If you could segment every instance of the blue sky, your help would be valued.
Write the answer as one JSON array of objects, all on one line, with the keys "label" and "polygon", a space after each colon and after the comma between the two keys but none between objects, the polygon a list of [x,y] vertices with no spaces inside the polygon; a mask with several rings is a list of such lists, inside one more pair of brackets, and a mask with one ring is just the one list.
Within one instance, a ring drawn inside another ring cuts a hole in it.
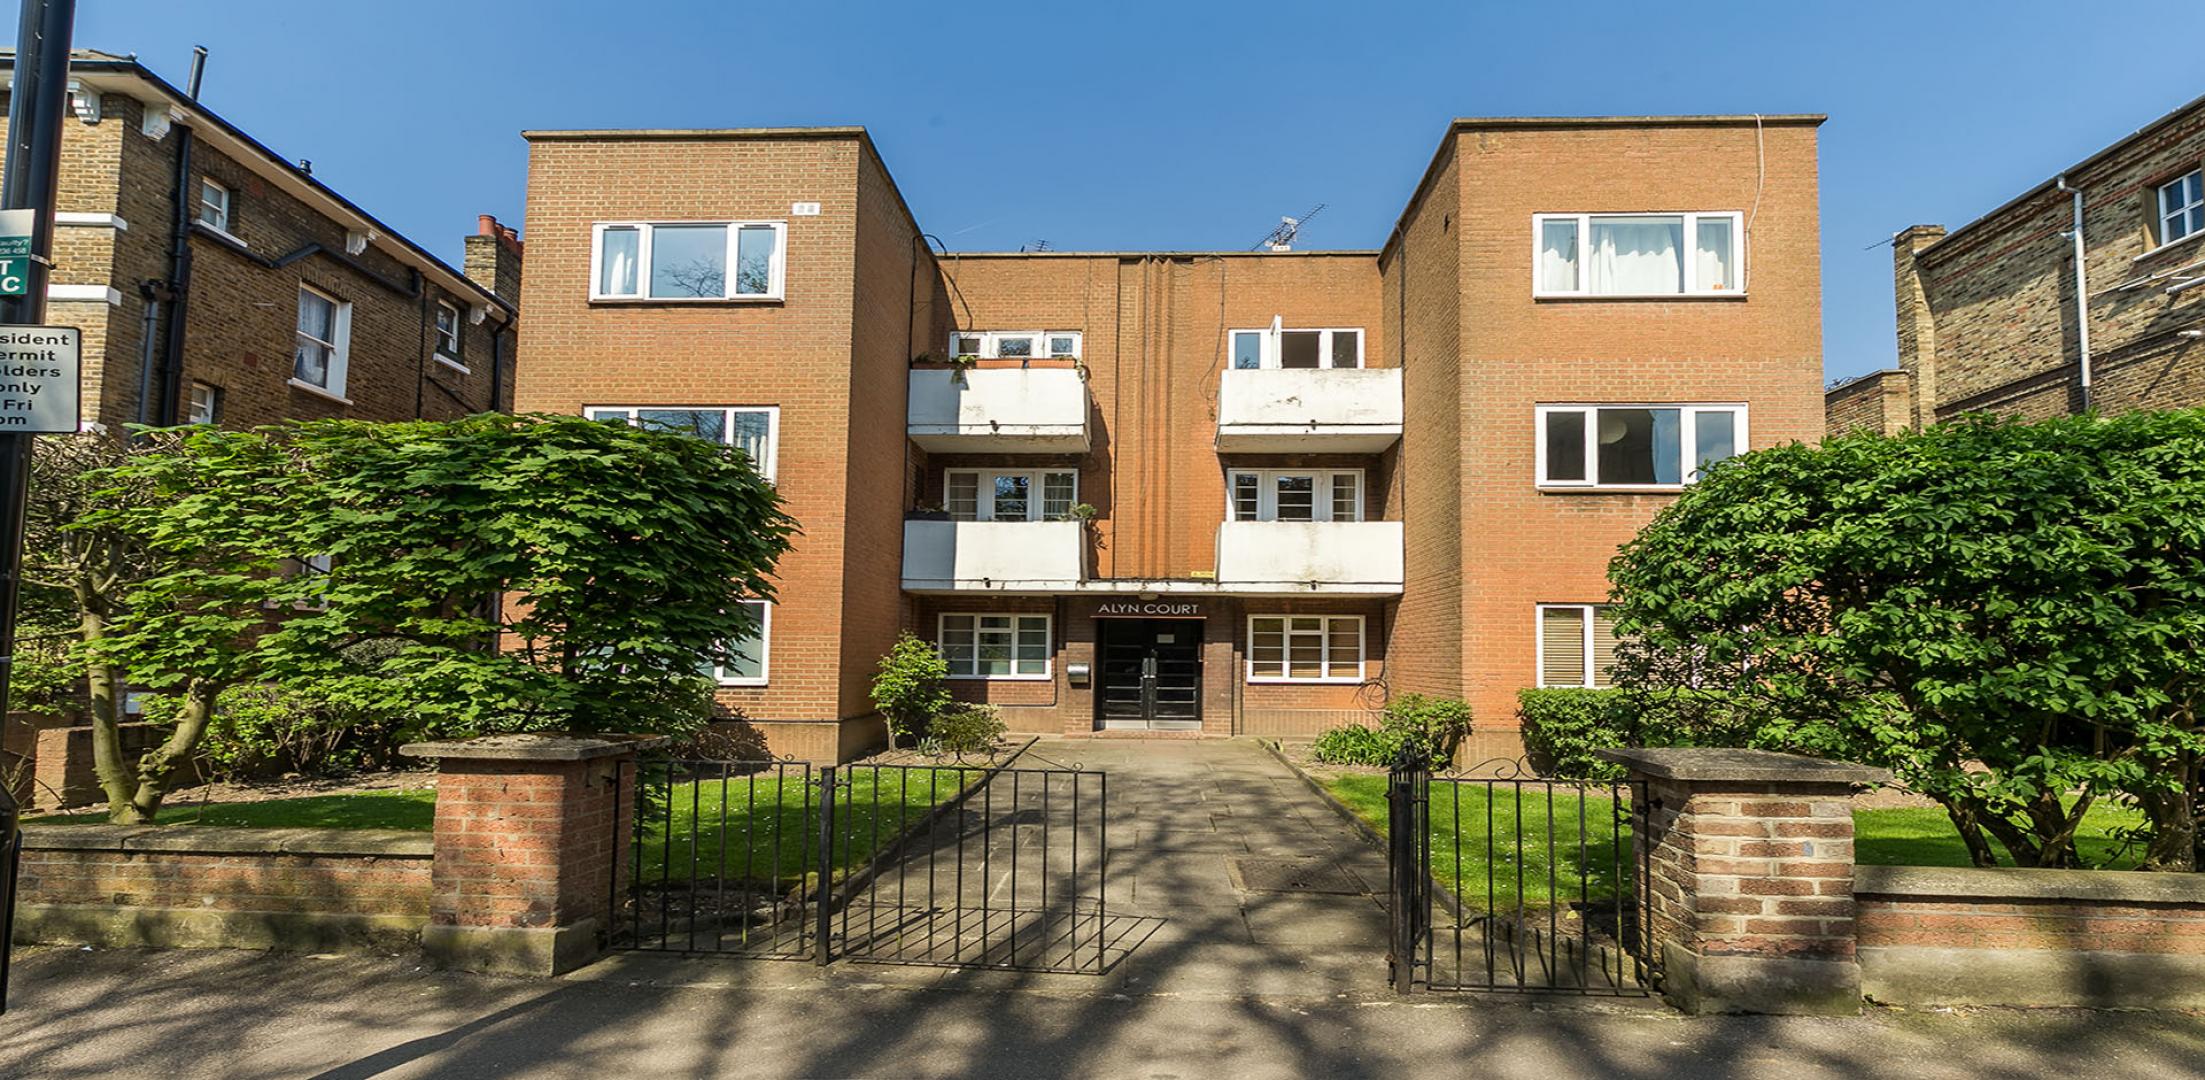
[{"label": "blue sky", "polygon": [[77,44],[135,54],[180,86],[193,43],[212,49],[203,99],[287,157],[313,159],[317,176],[454,263],[477,212],[522,221],[526,128],[755,126],[853,123],[868,126],[921,221],[955,248],[1249,248],[1284,214],[1327,203],[1301,247],[1376,247],[1453,115],[1821,112],[1826,374],[1835,378],[1889,365],[1894,355],[1888,249],[1876,246],[1910,222],[1963,223],[2200,93],[2205,5],[2162,2],[2117,18],[2077,3],[1854,2],[1481,4],[1295,3],[775,3],[758,0],[302,3],[297,0],[82,0]]}]

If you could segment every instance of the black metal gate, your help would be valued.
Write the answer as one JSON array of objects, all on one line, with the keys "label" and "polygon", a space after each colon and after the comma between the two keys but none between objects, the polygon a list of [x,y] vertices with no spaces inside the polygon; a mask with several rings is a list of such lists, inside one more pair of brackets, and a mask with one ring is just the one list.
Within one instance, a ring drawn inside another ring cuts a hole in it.
[{"label": "black metal gate", "polygon": [[614,947],[771,958],[1091,973],[1107,968],[1107,776],[1075,768],[1012,768],[959,764],[811,766],[796,762],[659,761],[636,764],[636,802],[625,823],[628,857],[613,886]]},{"label": "black metal gate", "polygon": [[1649,870],[1633,842],[1648,806],[1642,783],[1557,781],[1533,778],[1516,762],[1481,765],[1469,775],[1436,776],[1420,764],[1397,765],[1389,774],[1390,962],[1395,989],[1466,990],[1588,995],[1645,996],[1658,989],[1658,967],[1647,930]]}]

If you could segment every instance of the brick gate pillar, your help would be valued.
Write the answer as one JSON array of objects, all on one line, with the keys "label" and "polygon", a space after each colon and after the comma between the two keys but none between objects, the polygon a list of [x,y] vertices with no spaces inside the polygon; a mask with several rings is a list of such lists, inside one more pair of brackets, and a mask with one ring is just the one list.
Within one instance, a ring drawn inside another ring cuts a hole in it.
[{"label": "brick gate pillar", "polygon": [[1649,923],[1665,995],[1673,1004],[1691,1013],[1853,1014],[1859,1012],[1861,976],[1856,957],[1852,794],[1856,786],[1888,780],[1885,770],[1795,755],[1741,749],[1636,749],[1601,751],[1600,757],[1623,765],[1646,786],[1650,820],[1633,838],[1651,875]]},{"label": "brick gate pillar", "polygon": [[447,967],[514,974],[555,975],[578,967],[597,957],[612,913],[609,906],[620,881],[634,805],[635,755],[665,741],[649,736],[570,736],[545,734],[500,736],[406,745],[399,752],[439,762],[433,838],[431,915],[422,933],[422,949],[434,961]]}]

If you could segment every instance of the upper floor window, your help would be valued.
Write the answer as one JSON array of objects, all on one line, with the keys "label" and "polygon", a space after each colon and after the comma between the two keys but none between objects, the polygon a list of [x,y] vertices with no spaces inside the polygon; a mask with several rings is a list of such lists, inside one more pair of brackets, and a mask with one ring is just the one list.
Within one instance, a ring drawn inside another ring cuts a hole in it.
[{"label": "upper floor window", "polygon": [[1068,519],[1077,500],[1077,472],[1070,470],[949,470],[944,474],[945,510],[957,521],[1052,521]]},{"label": "upper floor window", "polygon": [[230,227],[232,200],[232,194],[227,187],[209,178],[202,178],[200,183],[199,200],[196,217],[199,222],[219,231],[228,232]]},{"label": "upper floor window", "polygon": [[2205,169],[2189,173],[2157,187],[2157,243],[2162,246],[2205,231]]},{"label": "upper floor window", "polygon": [[752,407],[588,407],[583,414],[592,419],[624,421],[647,427],[691,435],[732,446],[743,451],[759,474],[771,482],[775,476],[778,434],[778,408],[770,406]]},{"label": "upper floor window", "polygon": [[705,300],[779,299],[783,298],[786,224],[782,222],[626,222],[595,224],[590,299]]},{"label": "upper floor window", "polygon": [[1717,295],[1738,292],[1742,234],[1741,215],[1733,211],[1655,214],[1534,214],[1534,293],[1538,296],[1589,296],[1634,297],[1678,295]]},{"label": "upper floor window", "polygon": [[186,421],[190,424],[216,424],[220,420],[222,392],[220,388],[209,384],[194,382],[190,389]]},{"label": "upper floor window", "polygon": [[1746,408],[1742,405],[1703,405],[1563,406],[1538,406],[1537,482],[1542,486],[1583,487],[1677,486],[1695,479],[1706,465],[1735,455],[1746,444]]},{"label": "upper floor window", "polygon": [[1359,328],[1279,329],[1235,330],[1230,332],[1233,368],[1238,369],[1277,368],[1360,368],[1363,360],[1363,331]]},{"label": "upper floor window", "polygon": [[1362,498],[1363,474],[1361,470],[1286,470],[1234,471],[1229,476],[1232,521],[1350,522],[1363,520]]},{"label": "upper floor window", "polygon": [[1613,616],[1607,606],[1588,604],[1537,604],[1538,635],[1537,646],[1538,687],[1611,687],[1611,675],[1615,663],[1616,641]]},{"label": "upper floor window", "polygon": [[986,359],[1077,359],[1081,356],[1082,332],[1054,330],[1050,331],[963,331],[951,335],[950,354],[954,357],[970,357]]},{"label": "upper floor window", "polygon": [[436,338],[436,352],[439,356],[456,360],[461,355],[462,341],[462,317],[459,308],[448,302],[439,301],[436,306],[435,334]]},{"label": "upper floor window", "polygon": [[341,397],[345,390],[351,305],[303,284],[300,289],[297,319],[293,383]]}]

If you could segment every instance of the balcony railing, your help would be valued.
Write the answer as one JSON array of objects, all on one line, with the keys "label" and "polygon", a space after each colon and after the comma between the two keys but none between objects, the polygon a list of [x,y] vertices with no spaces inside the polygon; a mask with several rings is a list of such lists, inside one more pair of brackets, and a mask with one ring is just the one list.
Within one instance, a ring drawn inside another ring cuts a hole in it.
[{"label": "balcony railing", "polygon": [[1079,372],[1069,367],[1037,368],[912,369],[909,373],[907,428],[911,440],[930,452],[971,453],[1085,453],[1090,447],[1088,389]]},{"label": "balcony railing", "polygon": [[1402,434],[1403,408],[1401,369],[1293,369],[1228,369],[1221,376],[1216,449],[1232,453],[1379,453],[1394,444]]},{"label": "balcony railing", "polygon": [[1303,593],[1400,594],[1404,578],[1403,529],[1400,521],[1328,522],[1277,522],[1227,521],[1220,526],[1217,543],[1217,582],[1223,587],[1240,590]]},{"label": "balcony railing", "polygon": [[1027,522],[909,520],[904,525],[903,589],[924,592],[969,591],[1055,591],[1075,589],[1084,578],[1085,526],[1079,521]]}]

